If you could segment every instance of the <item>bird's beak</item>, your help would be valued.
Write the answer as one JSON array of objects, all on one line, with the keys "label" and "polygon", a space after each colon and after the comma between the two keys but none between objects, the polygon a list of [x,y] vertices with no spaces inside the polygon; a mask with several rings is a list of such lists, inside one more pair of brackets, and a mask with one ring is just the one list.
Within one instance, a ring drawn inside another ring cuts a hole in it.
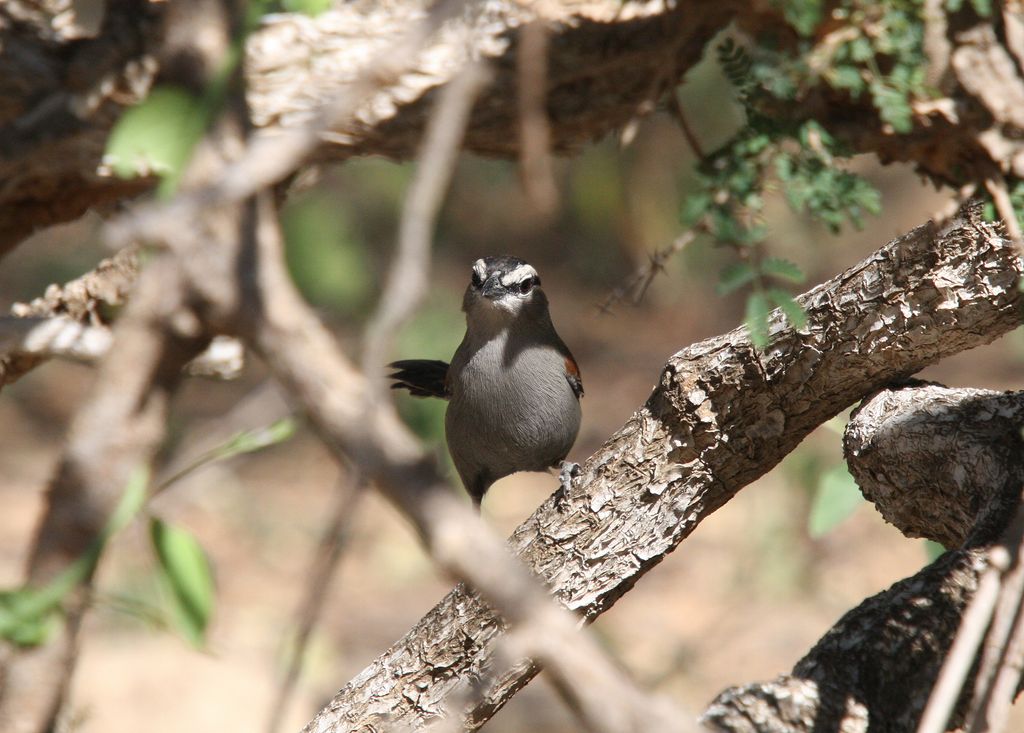
[{"label": "bird's beak", "polygon": [[500,281],[499,273],[494,273],[486,280],[482,287],[482,293],[487,299],[494,300],[504,294],[505,290]]}]

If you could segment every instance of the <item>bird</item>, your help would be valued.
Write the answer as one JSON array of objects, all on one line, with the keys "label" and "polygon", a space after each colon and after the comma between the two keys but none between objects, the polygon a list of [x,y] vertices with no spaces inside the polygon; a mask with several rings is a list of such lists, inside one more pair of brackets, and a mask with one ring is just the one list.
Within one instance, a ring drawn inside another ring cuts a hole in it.
[{"label": "bird", "polygon": [[585,394],[578,364],[552,323],[548,301],[536,269],[518,257],[504,255],[479,258],[474,262],[461,307],[466,316],[466,333],[450,361],[413,359],[391,362],[392,389],[404,389],[414,396],[443,398],[449,402],[445,415],[445,438],[454,466],[477,511],[489,487],[500,478],[521,471],[542,471],[562,466],[563,485],[567,469],[571,476],[578,466],[564,461],[578,434],[582,417],[580,399]]}]

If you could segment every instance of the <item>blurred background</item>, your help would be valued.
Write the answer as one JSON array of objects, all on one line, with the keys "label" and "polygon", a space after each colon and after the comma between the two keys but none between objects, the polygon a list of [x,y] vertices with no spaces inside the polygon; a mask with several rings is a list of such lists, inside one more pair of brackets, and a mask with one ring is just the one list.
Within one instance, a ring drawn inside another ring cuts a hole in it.
[{"label": "blurred background", "polygon": [[[586,387],[583,428],[570,458],[580,462],[601,445],[647,397],[667,356],[693,342],[737,327],[743,319],[744,295],[717,295],[717,274],[735,255],[700,239],[671,260],[638,306],[619,303],[606,313],[599,307],[649,256],[680,233],[679,212],[692,185],[693,154],[672,118],[657,112],[644,120],[629,146],[610,138],[555,166],[561,204],[554,218],[538,217],[523,196],[515,164],[462,157],[437,230],[429,299],[399,336],[393,358],[449,358],[464,332],[460,300],[474,259],[489,254],[517,254],[541,271],[556,325],[580,362]],[[134,526],[120,534],[104,558],[73,687],[73,729],[91,733],[263,730],[289,651],[312,560],[347,477],[302,424],[293,438],[259,452],[207,465],[178,480],[154,503],[153,511],[196,535],[215,572],[216,600],[205,648],[198,650],[166,619],[145,527]],[[594,633],[644,686],[669,696],[696,714],[725,686],[773,678],[791,667],[844,612],[929,562],[924,542],[904,538],[858,498],[841,468],[841,417],[814,433],[782,464],[715,514],[593,626]],[[428,611],[452,585],[436,571],[398,515],[369,491],[352,518],[348,540],[281,731],[298,731],[335,692]],[[357,160],[305,177],[282,212],[294,277],[352,355],[358,354],[363,323],[372,312],[393,251],[399,213],[412,168],[382,160]],[[0,450],[0,588],[17,585],[47,484],[56,465],[70,419],[92,385],[92,367],[56,361],[34,371],[0,395],[0,424],[7,426]],[[767,203],[768,253],[797,262],[809,279],[796,293],[832,276],[938,211],[948,198],[923,184],[909,169],[858,158],[852,165],[882,191],[883,214],[837,236],[788,209],[780,195]],[[250,360],[243,377],[231,383],[189,379],[178,396],[163,459],[168,466],[188,464],[209,440],[270,422],[282,407],[257,360]],[[96,240],[97,216],[41,234],[0,262],[0,308],[41,295],[47,285],[77,277],[106,255]],[[949,385],[1017,389],[1024,342],[1017,332],[988,347],[947,360],[920,375]],[[693,72],[680,97],[703,149],[712,150],[741,122],[715,69],[703,66]],[[496,733],[573,731],[577,728],[541,675],[486,727]],[[506,535],[557,487],[554,475],[522,474],[499,481],[483,504],[485,519]],[[400,410],[414,429],[443,455],[443,403],[400,397]],[[1015,728],[1024,727],[1019,704]]]}]

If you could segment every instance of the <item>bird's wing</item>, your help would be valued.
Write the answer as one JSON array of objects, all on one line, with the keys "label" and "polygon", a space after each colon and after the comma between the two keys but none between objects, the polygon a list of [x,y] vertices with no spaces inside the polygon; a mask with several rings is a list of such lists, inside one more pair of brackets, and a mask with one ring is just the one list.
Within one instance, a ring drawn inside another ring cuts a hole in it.
[{"label": "bird's wing", "polygon": [[412,395],[422,397],[438,397],[444,399],[448,399],[450,395],[447,386],[446,380],[449,364],[439,360],[400,360],[387,365],[395,371],[387,376],[392,380],[391,389],[407,389]]},{"label": "bird's wing", "polygon": [[566,379],[578,400],[584,395],[584,390],[580,371],[577,363],[566,346],[564,351],[565,361]]}]

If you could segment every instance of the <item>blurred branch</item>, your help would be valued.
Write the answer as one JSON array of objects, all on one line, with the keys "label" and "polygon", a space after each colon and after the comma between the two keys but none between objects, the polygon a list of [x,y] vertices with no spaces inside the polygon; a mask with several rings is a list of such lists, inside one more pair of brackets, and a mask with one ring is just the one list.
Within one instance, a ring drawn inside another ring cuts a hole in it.
[{"label": "blurred branch", "polygon": [[555,212],[558,204],[558,191],[555,184],[551,151],[551,133],[547,110],[549,41],[547,27],[542,19],[533,19],[522,27],[516,56],[519,115],[519,158],[520,172],[526,197],[541,216],[549,216]]},{"label": "blurred branch", "polygon": [[336,493],[336,506],[323,532],[306,579],[304,595],[295,615],[295,630],[287,645],[288,666],[275,694],[266,728],[267,733],[275,733],[279,730],[304,662],[309,639],[320,617],[334,575],[349,537],[353,519],[366,489],[365,479],[359,474],[341,478]]},{"label": "blurred branch", "polygon": [[421,18],[409,26],[403,27],[395,40],[373,55],[369,63],[362,65],[354,79],[338,91],[336,82],[330,96],[316,107],[314,114],[302,124],[268,135],[253,137],[241,155],[221,170],[218,177],[177,196],[170,202],[136,207],[131,214],[107,226],[107,235],[115,244],[136,241],[161,241],[168,227],[180,222],[195,221],[205,211],[227,203],[243,200],[281,181],[306,162],[329,130],[350,124],[360,110],[360,105],[413,69],[413,64],[433,33],[463,4],[460,0],[440,0]]},{"label": "blurred branch", "polygon": [[[67,446],[48,492],[45,513],[37,532],[28,568],[27,584],[41,587],[84,554],[105,525],[135,468],[148,462],[162,440],[167,403],[185,363],[203,348],[202,334],[177,331],[167,325],[184,310],[175,262],[163,257],[146,268],[140,279],[139,287],[113,331],[113,342],[102,362],[92,394],[73,419]],[[44,646],[16,650],[7,647],[0,659],[0,728],[9,733],[44,733],[54,725],[76,657],[78,627],[88,602],[85,586],[63,604],[65,623]]]},{"label": "blurred branch", "polygon": [[985,640],[984,651],[980,661],[967,720],[969,733],[1001,733],[1005,728],[1010,706],[1020,688],[1022,661],[1024,654],[1024,620],[1021,607],[1024,594],[1024,505],[1018,504],[1016,515],[1002,536],[994,551],[1002,549],[999,560],[1008,558],[1010,562],[1002,567],[1001,587]]},{"label": "blurred branch", "polygon": [[[0,317],[0,351],[6,364],[15,356],[34,356],[40,361],[47,358],[62,357],[85,361],[96,361],[108,352],[112,339],[110,328],[102,325],[88,326],[68,316],[48,317]],[[13,369],[3,373],[7,381],[13,381]]]},{"label": "blurred branch", "polygon": [[964,612],[954,641],[947,655],[918,725],[917,733],[945,733],[968,676],[976,660],[976,655],[991,621],[1000,592],[1001,576],[1009,567],[1009,559],[1004,548],[998,545],[988,553],[986,565],[979,578],[978,585],[970,604]]},{"label": "blurred branch", "polygon": [[91,271],[61,286],[54,284],[50,285],[43,296],[28,303],[16,303],[11,307],[12,318],[3,318],[0,332],[0,387],[13,382],[52,356],[65,356],[82,359],[98,359],[107,349],[110,338],[100,313],[103,306],[122,306],[135,284],[139,268],[137,247],[126,247],[110,258],[103,260]]},{"label": "blurred branch", "polygon": [[[113,343],[113,337],[110,327],[103,325],[86,325],[68,316],[60,315],[49,317],[0,317],[0,367],[5,367],[0,374],[0,383],[11,383],[48,359],[61,358],[86,362],[97,362],[108,353]],[[244,365],[244,354],[239,341],[219,335],[210,341],[209,346],[184,367],[189,375],[233,379],[239,376]]]},{"label": "blurred branch", "polygon": [[363,372],[369,376],[375,395],[380,398],[383,387],[383,368],[388,352],[398,330],[412,315],[426,293],[430,278],[430,249],[437,216],[451,178],[465,128],[474,102],[490,77],[489,72],[478,62],[467,66],[441,94],[427,127],[423,148],[414,177],[404,201],[399,230],[397,249],[380,301],[379,307],[367,326],[363,359]]},{"label": "blurred branch", "polygon": [[[132,291],[124,313],[113,328],[113,341],[101,364],[92,393],[76,412],[57,472],[47,491],[46,506],[34,540],[27,571],[27,587],[41,587],[76,563],[101,535],[132,475],[149,463],[164,437],[168,404],[186,364],[208,344],[211,336],[192,307],[197,299],[190,293],[185,264],[171,253],[158,254],[134,280],[137,263],[128,249],[120,262],[117,257],[97,268],[110,273],[82,277],[73,286],[49,293],[41,308],[67,308],[69,303],[80,304],[86,314],[99,293]],[[63,619],[46,643],[31,647],[3,647],[0,663],[0,727],[7,733],[46,733],[56,727],[76,659],[81,622],[88,606],[91,568],[62,603]],[[187,188],[206,185],[225,155],[235,148],[245,126],[241,106],[229,104],[198,147],[182,181]],[[238,26],[230,3],[221,4],[219,0],[193,0],[193,20],[202,19],[202,43],[183,50],[194,61],[208,59],[210,68],[218,68],[231,43],[231,29]],[[243,222],[241,207],[224,206],[203,218],[204,243],[211,248],[228,251],[224,235]],[[190,231],[171,222],[170,231]],[[192,69],[188,81],[198,82]]]}]

